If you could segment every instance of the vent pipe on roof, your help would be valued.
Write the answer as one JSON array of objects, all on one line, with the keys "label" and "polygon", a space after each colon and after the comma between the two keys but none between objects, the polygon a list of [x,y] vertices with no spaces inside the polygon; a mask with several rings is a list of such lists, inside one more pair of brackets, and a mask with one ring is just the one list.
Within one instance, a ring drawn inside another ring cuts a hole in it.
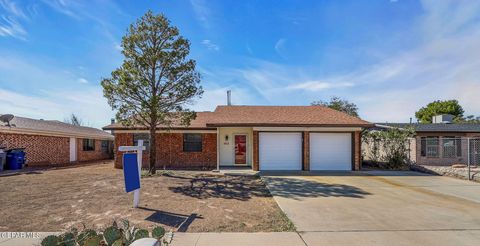
[{"label": "vent pipe on roof", "polygon": [[111,124],[115,124],[115,119],[113,118],[111,118]]},{"label": "vent pipe on roof", "polygon": [[231,106],[231,90],[227,90],[227,105],[230,106]]}]

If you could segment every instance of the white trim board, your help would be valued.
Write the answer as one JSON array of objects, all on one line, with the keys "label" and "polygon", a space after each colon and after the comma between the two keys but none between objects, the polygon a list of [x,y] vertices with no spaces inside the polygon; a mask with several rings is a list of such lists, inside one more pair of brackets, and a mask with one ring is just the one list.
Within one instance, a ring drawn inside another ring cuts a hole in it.
[{"label": "white trim board", "polygon": [[[217,133],[217,130],[169,130],[171,131],[163,130],[157,130],[156,133]],[[148,133],[151,131],[147,130],[114,130],[114,134],[117,133]]]},{"label": "white trim board", "polygon": [[73,133],[66,133],[60,132],[46,131],[27,129],[23,128],[11,127],[6,128],[2,127],[0,127],[0,132],[5,133],[17,134],[32,135],[46,136],[59,137],[64,137],[68,138],[72,137],[88,139],[104,140],[108,140],[112,141],[114,140],[114,136],[112,134],[111,138],[104,137],[100,137],[95,135],[89,135]]},{"label": "white trim board", "polygon": [[323,132],[351,132],[360,131],[363,129],[360,127],[253,127],[254,132],[255,131],[277,131],[286,132],[290,131],[301,132],[305,131],[308,132],[316,132],[314,131]]}]

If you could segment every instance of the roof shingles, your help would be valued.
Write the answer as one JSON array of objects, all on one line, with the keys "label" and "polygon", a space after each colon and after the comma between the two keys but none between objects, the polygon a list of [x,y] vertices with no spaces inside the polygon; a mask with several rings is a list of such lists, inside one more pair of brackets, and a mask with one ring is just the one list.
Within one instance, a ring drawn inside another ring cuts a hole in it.
[{"label": "roof shingles", "polygon": [[[218,106],[214,112],[197,112],[197,118],[193,120],[188,127],[177,125],[172,126],[172,128],[185,128],[190,129],[203,128],[207,129],[222,126],[313,126],[322,126],[369,127],[373,126],[371,123],[338,111],[322,106]],[[104,127],[103,130],[138,129],[147,129],[143,126],[124,126],[118,122]],[[166,126],[159,126],[160,129]]]},{"label": "roof shingles", "polygon": [[4,123],[0,123],[0,130],[15,130],[20,132],[23,131],[32,131],[41,132],[47,134],[49,133],[54,134],[70,136],[71,135],[81,136],[104,139],[113,139],[113,136],[107,132],[91,127],[77,126],[55,120],[39,120],[15,116],[10,123],[11,126],[9,127]]}]

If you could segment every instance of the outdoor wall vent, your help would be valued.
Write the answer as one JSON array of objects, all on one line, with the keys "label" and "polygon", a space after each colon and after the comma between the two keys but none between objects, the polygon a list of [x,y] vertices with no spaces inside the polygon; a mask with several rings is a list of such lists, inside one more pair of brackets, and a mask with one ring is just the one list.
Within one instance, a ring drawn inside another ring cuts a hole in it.
[{"label": "outdoor wall vent", "polygon": [[432,123],[452,123],[454,118],[454,116],[449,114],[441,114],[443,115],[439,115],[433,116],[432,121]]}]

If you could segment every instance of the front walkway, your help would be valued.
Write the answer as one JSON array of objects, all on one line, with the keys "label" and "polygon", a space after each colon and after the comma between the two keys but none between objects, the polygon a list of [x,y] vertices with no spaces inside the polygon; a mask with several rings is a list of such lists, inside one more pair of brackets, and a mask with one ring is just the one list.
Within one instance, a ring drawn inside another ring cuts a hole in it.
[{"label": "front walkway", "polygon": [[426,175],[414,172],[376,172],[315,173],[318,175],[298,176],[263,176],[264,181],[279,205],[295,225],[300,235],[307,245],[423,245],[477,245],[480,240],[480,184],[446,177]]},{"label": "front walkway", "polygon": [[256,245],[263,246],[261,245],[290,246],[304,246],[306,245],[297,232],[271,232],[269,233],[176,233],[175,232],[171,246],[226,246],[224,245],[233,246]]}]

